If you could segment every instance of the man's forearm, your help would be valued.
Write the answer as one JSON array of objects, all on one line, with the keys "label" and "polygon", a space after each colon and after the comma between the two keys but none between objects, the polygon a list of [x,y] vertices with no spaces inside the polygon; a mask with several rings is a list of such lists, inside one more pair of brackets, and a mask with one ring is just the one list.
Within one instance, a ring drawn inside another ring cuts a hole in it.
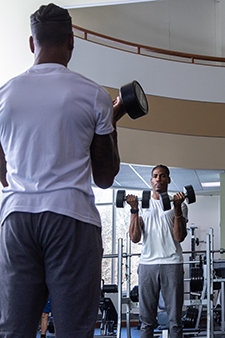
[{"label": "man's forearm", "polygon": [[182,214],[179,215],[181,216],[175,216],[174,221],[174,229],[173,231],[175,240],[179,242],[182,242],[185,238],[187,236],[186,223],[186,222]]},{"label": "man's forearm", "polygon": [[129,231],[129,235],[133,243],[137,243],[141,240],[142,230],[142,222],[143,224],[142,218],[138,216],[138,213],[134,214],[131,214],[131,217]]}]

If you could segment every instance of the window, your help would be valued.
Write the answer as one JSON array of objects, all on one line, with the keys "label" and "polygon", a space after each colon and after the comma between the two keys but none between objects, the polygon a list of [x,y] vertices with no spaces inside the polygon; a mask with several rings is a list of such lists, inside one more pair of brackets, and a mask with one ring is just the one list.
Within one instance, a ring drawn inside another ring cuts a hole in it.
[{"label": "window", "polygon": [[[105,190],[96,187],[92,187],[95,195],[95,200],[96,206],[100,214],[102,222],[102,233],[104,253],[103,252],[102,273],[102,277],[105,284],[117,284],[117,280],[118,258],[112,255],[118,254],[118,239],[123,238],[123,252],[127,253],[127,234],[129,230],[130,218],[130,206],[124,202],[124,208],[116,208],[116,197],[117,189],[110,188]],[[137,271],[139,260],[139,255],[141,251],[141,247],[140,243],[137,244],[131,243],[131,254],[135,254],[131,258],[131,288],[138,283],[138,278]],[[123,258],[123,288],[126,289],[126,260]],[[142,190],[126,190],[126,194],[133,194],[141,198]]]}]

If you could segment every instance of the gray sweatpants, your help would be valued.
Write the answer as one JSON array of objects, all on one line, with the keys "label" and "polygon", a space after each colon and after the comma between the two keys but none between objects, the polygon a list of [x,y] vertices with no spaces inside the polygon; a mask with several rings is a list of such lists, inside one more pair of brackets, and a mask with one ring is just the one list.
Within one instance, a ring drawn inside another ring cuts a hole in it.
[{"label": "gray sweatpants", "polygon": [[138,269],[139,277],[139,310],[141,325],[141,338],[152,338],[154,329],[158,326],[156,322],[157,310],[160,288],[165,303],[166,309],[168,315],[170,335],[173,338],[182,338],[182,324],[181,320],[182,316],[183,294],[183,264],[176,264],[146,265],[140,264]]},{"label": "gray sweatpants", "polygon": [[102,248],[101,229],[95,226],[81,222],[69,217],[48,212],[34,214],[17,212],[9,215],[2,226],[1,235],[0,260],[0,338],[35,338],[40,318],[50,293],[53,317],[54,317],[57,338],[92,338],[98,311],[100,293]]}]

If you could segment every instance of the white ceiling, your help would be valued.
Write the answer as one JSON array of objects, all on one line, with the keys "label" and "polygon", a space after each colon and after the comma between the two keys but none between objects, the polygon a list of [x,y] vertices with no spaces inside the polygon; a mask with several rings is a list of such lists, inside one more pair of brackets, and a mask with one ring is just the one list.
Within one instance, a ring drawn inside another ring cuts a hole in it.
[{"label": "white ceiling", "polygon": [[[220,182],[220,174],[225,172],[225,171],[221,170],[198,170],[179,168],[173,168],[169,168],[170,172],[171,182],[168,188],[169,192],[174,193],[181,191],[183,191],[183,187],[190,185],[192,185],[196,195],[208,196],[219,195],[220,193],[220,187],[203,187],[202,183],[216,182]],[[121,163],[120,170],[118,174],[115,178],[112,187],[118,189],[133,190],[131,189],[146,190],[151,190],[152,188],[150,182],[151,175],[151,171],[154,166],[149,166],[137,165]],[[93,186],[94,184],[93,180],[92,182]]]},{"label": "white ceiling", "polygon": [[[202,187],[201,183],[216,182],[220,182],[220,173],[224,173],[225,171],[217,170],[195,170],[179,168],[169,168],[170,170],[171,182],[169,186],[169,191],[174,192],[183,191],[183,187],[188,185],[192,185],[194,189],[196,194],[201,195],[218,195],[220,192],[220,188],[210,187]],[[113,187],[121,189],[130,189],[135,188],[143,190],[146,189],[151,189],[150,181],[151,173],[153,166],[142,166],[127,164],[121,164],[119,173],[116,177],[114,181]]]}]

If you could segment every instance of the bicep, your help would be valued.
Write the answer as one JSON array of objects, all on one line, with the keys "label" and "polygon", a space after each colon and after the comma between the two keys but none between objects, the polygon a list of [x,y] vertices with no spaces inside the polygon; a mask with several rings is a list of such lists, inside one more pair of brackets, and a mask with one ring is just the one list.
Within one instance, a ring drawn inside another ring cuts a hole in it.
[{"label": "bicep", "polygon": [[112,134],[101,135],[95,134],[94,135],[90,149],[92,166],[93,178],[97,186],[101,188],[106,188],[110,187],[113,183],[114,177],[118,173],[119,169],[119,163],[118,159],[114,159],[117,157],[117,150],[114,145]]}]

